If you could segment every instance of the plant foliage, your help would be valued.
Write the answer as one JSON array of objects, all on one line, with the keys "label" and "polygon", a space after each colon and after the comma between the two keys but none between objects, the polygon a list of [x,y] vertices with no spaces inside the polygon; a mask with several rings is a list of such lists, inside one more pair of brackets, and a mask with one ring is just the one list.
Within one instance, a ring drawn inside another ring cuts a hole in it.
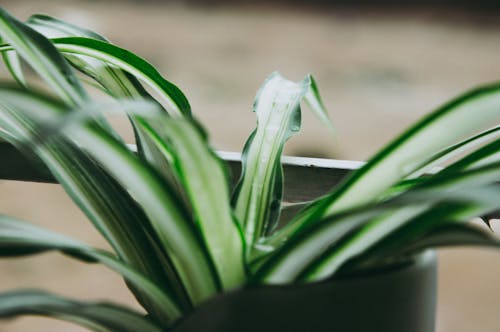
[{"label": "plant foliage", "polygon": [[[463,94],[425,117],[395,139],[328,194],[308,204],[282,228],[276,227],[283,207],[283,174],[281,158],[285,142],[300,130],[303,101],[327,126],[331,125],[314,79],[309,75],[299,83],[290,82],[275,72],[266,80],[257,95],[254,106],[258,124],[243,149],[241,178],[232,193],[226,165],[210,147],[206,133],[192,115],[189,103],[180,89],[166,79],[144,59],[111,43],[99,34],[45,15],[35,15],[23,23],[0,8],[0,49],[6,66],[16,83],[0,83],[0,139],[13,145],[36,161],[44,164],[110,245],[109,252],[7,216],[0,216],[0,256],[14,257],[54,250],[84,262],[102,264],[121,275],[148,315],[144,316],[116,305],[76,301],[43,292],[21,290],[0,294],[0,317],[12,317],[24,314],[46,315],[68,320],[98,331],[159,331],[169,327],[203,301],[219,293],[251,283],[286,283],[321,280],[339,273],[362,271],[431,247],[456,244],[499,245],[494,237],[469,225],[468,220],[500,208],[500,133],[500,84],[487,85]],[[107,122],[105,114],[120,112],[129,118],[135,133],[137,151],[132,151]],[[52,91],[42,93],[33,88],[24,66],[30,66]],[[110,96],[110,102],[95,102],[86,91],[86,83],[96,87]],[[436,172],[430,174],[431,167],[444,166]]]}]

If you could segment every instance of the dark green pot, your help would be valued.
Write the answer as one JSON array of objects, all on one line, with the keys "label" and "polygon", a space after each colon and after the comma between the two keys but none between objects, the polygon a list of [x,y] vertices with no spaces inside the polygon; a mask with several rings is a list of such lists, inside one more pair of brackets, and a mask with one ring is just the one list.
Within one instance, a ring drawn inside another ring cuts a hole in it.
[{"label": "dark green pot", "polygon": [[313,284],[276,286],[250,287],[220,295],[204,303],[194,312],[181,321],[174,329],[175,332],[215,331],[224,332],[245,332],[307,331],[318,332],[329,331],[350,332],[361,331],[402,332],[433,332],[435,324],[436,290],[436,271],[437,259],[434,251],[428,251],[415,257],[414,261],[403,266],[358,277],[342,279],[335,279]]}]

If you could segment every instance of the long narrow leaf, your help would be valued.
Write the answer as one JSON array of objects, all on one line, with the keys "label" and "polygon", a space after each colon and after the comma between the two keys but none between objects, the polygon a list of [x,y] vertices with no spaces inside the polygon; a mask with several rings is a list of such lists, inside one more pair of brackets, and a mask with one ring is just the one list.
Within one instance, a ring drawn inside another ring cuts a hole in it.
[{"label": "long narrow leaf", "polygon": [[[72,65],[92,79],[96,81],[97,85],[106,93],[116,98],[142,98],[154,100],[146,91],[135,77],[105,61],[86,55],[64,53],[64,55]],[[155,167],[164,178],[174,187],[179,194],[184,196],[184,192],[176,181],[175,177],[172,172],[170,153],[167,145],[159,143],[156,137],[151,137],[150,133],[145,133],[143,127],[146,126],[151,127],[154,123],[148,123],[149,119],[143,118],[140,120],[143,125],[138,125],[136,117],[132,114],[129,118],[134,129],[139,155]],[[34,15],[28,19],[27,24],[43,34],[48,38],[63,37],[82,37],[91,38],[105,42],[109,42],[106,38],[94,32],[46,15]],[[171,95],[172,100],[178,97]]]},{"label": "long narrow leaf", "polygon": [[117,46],[101,41],[89,38],[77,37],[70,37],[66,38],[58,38],[51,40],[60,52],[89,56],[109,63],[125,71],[130,73],[143,81],[161,96],[162,102],[166,106],[166,110],[171,114],[177,116],[190,114],[190,106],[184,94],[172,83],[164,79],[158,71],[145,60],[130,52]]},{"label": "long narrow leaf", "polygon": [[[169,142],[172,162],[176,169],[176,173],[188,195],[190,205],[194,211],[195,224],[198,228],[212,259],[223,287],[227,289],[241,286],[245,279],[244,256],[244,241],[238,222],[234,220],[229,200],[229,182],[225,167],[220,159],[208,145],[206,141],[206,137],[197,126],[192,123],[190,119],[176,119],[168,117],[159,112],[140,112],[138,108],[131,109],[127,107],[126,111],[136,118],[139,128],[145,134],[150,135],[152,142],[160,145]],[[82,122],[81,111],[71,115],[57,126],[60,133],[68,132],[73,133],[72,125],[76,125]],[[87,118],[92,119],[92,112],[88,112]],[[131,105],[140,105],[138,102]],[[149,125],[154,124],[154,129]],[[200,170],[199,165],[204,165]]]},{"label": "long narrow leaf", "polygon": [[430,248],[454,246],[461,245],[459,246],[469,245],[491,247],[500,247],[500,239],[492,234],[476,226],[472,225],[452,223],[435,229],[425,234],[419,238],[400,247],[397,252],[402,253],[410,254]]},{"label": "long narrow leaf", "polygon": [[138,313],[120,306],[107,303],[95,302],[83,302],[71,300],[55,295],[40,291],[25,290],[0,293],[0,318],[10,318],[22,315],[41,315],[56,318],[74,323],[98,332],[114,332],[118,331],[129,332],[135,332],[139,331],[150,332],[160,332],[162,329]]},{"label": "long narrow leaf", "polygon": [[[372,208],[366,206],[360,207],[358,212],[336,215],[331,216],[319,223],[311,224],[294,237],[289,239],[283,247],[271,255],[267,262],[262,263],[257,273],[259,280],[266,282],[280,282],[291,281],[300,275],[307,280],[317,280],[333,274],[346,261],[355,257],[369,248],[382,239],[388,236],[395,230],[428,211],[432,212],[433,207],[440,202],[460,202],[460,208],[448,210],[448,216],[453,215],[457,218],[467,219],[470,213],[473,216],[496,208],[500,199],[500,190],[496,187],[491,188],[490,184],[495,182],[500,177],[500,169],[495,165],[484,169],[471,171],[454,176],[448,175],[438,179],[424,183],[418,188],[379,204]],[[338,243],[325,257],[324,255],[334,243]],[[441,222],[437,215],[433,222]],[[308,269],[307,274],[303,274],[305,269]],[[340,241],[344,236],[348,237]]]},{"label": "long narrow leaf", "polygon": [[37,32],[13,17],[2,8],[0,8],[0,27],[1,33],[0,37],[11,45],[16,51],[21,56],[53,87],[60,97],[67,102],[75,105],[80,104],[88,98],[85,92],[67,62],[56,49],[47,39]]},{"label": "long narrow leaf", "polygon": [[143,291],[151,301],[155,303],[156,307],[161,309],[159,316],[164,324],[170,324],[180,317],[180,311],[174,299],[166,295],[160,288],[147,278],[114,257],[110,253],[100,250],[92,248],[87,245],[62,235],[4,216],[0,215],[0,256],[15,256],[25,254],[30,254],[42,252],[50,250],[57,250],[79,259],[93,260],[107,266],[121,275],[134,286]]},{"label": "long narrow leaf", "polygon": [[253,246],[261,237],[270,233],[275,227],[279,217],[283,186],[283,173],[281,165],[281,156],[285,142],[300,130],[301,121],[300,102],[305,98],[321,119],[328,122],[328,117],[318,93],[317,88],[311,76],[307,76],[302,82],[296,83],[286,80],[277,73],[273,73],[265,82],[258,92],[254,105],[254,111],[257,116],[257,127],[245,145],[242,157],[242,174],[233,198],[235,213],[243,226],[249,251],[253,250]]},{"label": "long narrow leaf", "polygon": [[[471,225],[467,223],[457,223],[456,220],[450,220],[443,222],[440,225],[418,235],[413,234],[409,238],[405,231],[414,226],[421,226],[413,223],[394,233],[369,250],[366,254],[355,258],[347,263],[338,273],[340,275],[349,276],[361,274],[368,270],[383,266],[391,262],[407,259],[415,254],[430,248],[434,249],[442,247],[457,246],[479,246],[495,248],[500,248],[500,240],[491,233],[486,231],[475,225]],[[403,234],[403,241],[397,238]],[[446,214],[442,216],[446,219]]]},{"label": "long narrow leaf", "polygon": [[3,52],[2,55],[4,62],[5,63],[8,70],[14,79],[22,86],[26,86],[26,80],[22,69],[21,60],[17,53],[13,51],[8,51],[10,52]]},{"label": "long narrow leaf", "polygon": [[443,173],[451,173],[466,169],[472,169],[482,167],[486,165],[500,162],[500,138],[498,138],[477,150],[457,161],[444,170]]},{"label": "long narrow leaf", "polygon": [[[144,212],[128,192],[86,154],[66,140],[60,139],[56,142],[52,141],[39,148],[31,148],[49,168],[71,197],[93,222],[96,227],[104,236],[121,258],[158,283],[169,293],[175,293],[177,298],[183,309],[187,310],[191,309],[191,303],[187,297],[186,291],[166,252],[161,249],[161,245]],[[0,122],[2,126],[8,125],[14,137],[4,136],[5,139],[14,139],[10,142],[21,148],[26,146],[18,141],[28,139],[37,132],[42,135],[46,130],[48,119],[44,119],[43,125],[36,130],[33,128],[33,121],[29,121],[25,118],[20,118],[21,114],[7,105],[3,101],[0,116]],[[140,298],[140,294],[133,290],[141,303],[154,314],[154,306],[150,306]],[[82,116],[71,112],[71,117]]]},{"label": "long narrow leaf", "polygon": [[442,150],[474,134],[481,128],[500,122],[500,85],[494,84],[489,86],[482,87],[465,94],[440,108],[414,125],[373,157],[367,164],[352,175],[339,187],[332,193],[303,211],[285,227],[270,239],[266,240],[266,245],[275,248],[281,246],[284,240],[288,238],[306,225],[312,223],[336,212],[377,200],[386,190],[412,173],[421,166],[421,161],[426,160]]},{"label": "long narrow leaf", "polygon": [[420,176],[434,167],[461,154],[477,147],[496,138],[500,137],[500,125],[492,128],[464,140],[448,148],[441,151],[422,163],[422,166],[409,176],[409,178],[415,178]]},{"label": "long narrow leaf", "polygon": [[[173,264],[184,282],[192,299],[196,303],[215,293],[218,287],[214,279],[214,271],[208,259],[206,250],[189,223],[185,213],[180,207],[178,200],[172,194],[163,180],[151,169],[141,162],[120,142],[101,129],[94,123],[90,122],[85,124],[71,127],[71,133],[67,134],[66,138],[74,141],[87,153],[91,156],[124,187],[143,208],[144,212],[148,217],[152,228],[159,240],[159,244],[171,256]],[[30,118],[35,123],[42,123],[48,119],[54,120],[63,118],[65,113],[63,106],[35,94],[12,89],[5,88],[0,90],[0,98],[7,102],[19,112]]]},{"label": "long narrow leaf", "polygon": [[[434,204],[430,209],[426,209],[410,218],[398,218],[393,214],[378,219],[365,226],[358,232],[339,247],[317,261],[310,264],[307,272],[301,277],[306,280],[317,280],[325,278],[335,272],[344,262],[365,252],[383,239],[403,228],[407,225],[414,228],[429,231],[448,221],[467,221],[472,218],[496,209],[500,200],[500,188],[494,185],[484,194],[476,195],[475,190],[483,184],[494,184],[500,177],[500,168],[498,164],[470,174],[460,174],[461,178],[442,186],[431,181],[430,186],[439,186],[442,195],[450,195],[454,192],[460,191],[467,193],[463,201]],[[407,232],[407,236],[415,236],[415,232]],[[392,244],[388,239],[385,244]]]},{"label": "long narrow leaf", "polygon": [[223,287],[227,289],[242,285],[245,279],[244,256],[244,240],[238,223],[234,219],[230,204],[228,176],[222,162],[208,146],[203,135],[189,120],[157,118],[156,123],[156,133],[162,137],[164,141],[169,141],[172,152],[173,164],[176,168],[179,179],[185,189],[194,212],[196,223],[213,260]]}]

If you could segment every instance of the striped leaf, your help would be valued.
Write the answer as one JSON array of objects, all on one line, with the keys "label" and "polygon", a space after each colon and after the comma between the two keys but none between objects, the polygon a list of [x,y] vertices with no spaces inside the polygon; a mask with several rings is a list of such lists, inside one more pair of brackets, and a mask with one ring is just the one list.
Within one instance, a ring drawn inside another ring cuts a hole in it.
[{"label": "striped leaf", "polygon": [[432,168],[460,155],[464,153],[470,153],[482,145],[500,137],[500,126],[496,126],[464,140],[441,151],[422,163],[422,167],[407,177],[410,178],[415,178],[422,175],[427,172],[432,170]]},{"label": "striped leaf", "polygon": [[[142,86],[136,77],[121,69],[116,67],[110,63],[88,55],[82,55],[70,53],[63,53],[65,57],[75,68],[94,80],[98,87],[111,96],[115,98],[137,98],[154,100]],[[138,151],[139,155],[156,168],[159,172],[176,190],[180,195],[185,196],[182,186],[177,182],[175,177],[172,173],[171,160],[169,148],[166,144],[158,144],[158,138],[144,132],[143,125],[138,125],[135,115],[131,114],[129,118],[134,129]],[[48,38],[63,37],[82,37],[91,38],[105,42],[109,42],[106,38],[92,31],[74,25],[46,15],[34,15],[28,19],[27,23],[33,28],[43,34]],[[139,121],[150,128],[152,124],[148,123],[149,119],[143,118]],[[174,100],[178,97],[174,94],[169,96]],[[182,104],[183,100],[177,100],[176,104]],[[184,113],[189,116],[189,111]]]},{"label": "striped leaf", "polygon": [[24,86],[26,86],[26,79],[25,79],[22,67],[21,60],[18,54],[14,51],[11,51],[7,52],[3,52],[2,54],[3,60],[6,65],[7,69],[10,73],[13,78],[17,81],[19,85]]},{"label": "striped leaf", "polygon": [[[318,223],[307,225],[300,233],[289,239],[283,247],[275,252],[268,260],[261,264],[256,274],[261,282],[281,283],[292,281],[299,277],[303,280],[317,280],[325,278],[333,274],[346,262],[363,253],[402,227],[411,223],[418,227],[422,219],[431,220],[435,227],[451,219],[466,220],[472,217],[495,209],[500,199],[500,189],[493,185],[500,176],[500,168],[497,164],[483,168],[456,174],[449,174],[427,181],[407,192],[391,199],[384,203],[354,208],[352,212],[341,213],[330,216]],[[447,216],[439,215],[433,209],[441,203],[446,205]]]},{"label": "striped leaf", "polygon": [[[43,136],[47,134],[48,129],[55,130],[54,123],[47,127],[47,123],[43,121],[43,126],[37,129],[33,128],[34,124],[14,108],[6,105],[4,101],[0,106],[0,126],[8,128],[13,135],[3,137],[29,154],[35,154],[46,164],[58,181],[111,245],[119,257],[161,285],[168,292],[176,294],[177,300],[185,311],[191,309],[191,303],[187,296],[185,289],[166,252],[160,249],[159,241],[144,212],[126,189],[119,185],[115,179],[86,154],[69,141],[64,139],[49,142],[43,146],[39,146],[39,141],[32,141],[29,146],[23,143],[38,132]],[[134,292],[141,303],[150,310],[155,311],[149,305],[140,299],[140,294]],[[66,116],[75,116],[81,117],[80,113],[68,112]],[[168,283],[163,282],[168,279]]]},{"label": "striped leaf", "polygon": [[30,64],[35,71],[39,73],[64,101],[75,106],[82,103],[89,98],[88,97],[68,63],[56,49],[47,39],[37,32],[13,17],[6,11],[0,7],[0,37],[14,48],[16,52]]},{"label": "striped leaf", "polygon": [[[168,185],[147,165],[143,163],[124,145],[98,126],[94,121],[73,126],[65,134],[63,138],[57,140],[69,140],[75,142],[84,154],[90,156],[103,169],[112,176],[117,185],[129,193],[135,202],[140,205],[142,211],[149,221],[145,226],[153,232],[152,239],[157,239],[158,248],[167,254],[171,262],[187,290],[192,302],[197,303],[216,292],[218,288],[214,275],[213,267],[207,258],[208,254],[203,244],[199,240],[186,212],[182,209],[182,205],[169,189]],[[30,121],[18,124],[33,131],[29,140],[36,144],[36,135],[40,135],[36,126],[49,121],[53,123],[58,120],[62,121],[66,113],[65,107],[40,95],[6,87],[0,90],[0,98],[16,111],[16,117],[20,114]],[[72,170],[67,165],[62,165],[56,161],[52,161],[53,168],[61,169],[67,173]]]},{"label": "striped leaf", "polygon": [[51,250],[57,250],[76,258],[100,263],[115,271],[124,277],[129,283],[143,292],[151,302],[155,303],[155,308],[162,310],[155,315],[161,318],[160,322],[166,325],[170,324],[180,317],[181,313],[173,297],[170,297],[153,282],[126,264],[122,262],[109,253],[105,251],[92,248],[87,245],[60,234],[54,233],[39,227],[4,216],[0,215],[0,256],[15,256],[38,253]]},{"label": "striped leaf", "polygon": [[303,211],[283,229],[265,241],[266,247],[276,248],[282,245],[285,240],[308,224],[317,222],[326,216],[357,206],[376,201],[382,197],[387,190],[422,167],[422,160],[427,160],[444,149],[454,145],[472,135],[481,129],[500,122],[500,85],[494,84],[489,86],[481,87],[465,94],[450,102],[422,119],[402,134],[378,153],[368,162],[351,176],[339,187],[323,199],[319,200]]},{"label": "striped leaf", "polygon": [[68,37],[66,38],[58,38],[51,40],[60,52],[71,54],[87,56],[104,61],[138,78],[159,94],[161,103],[165,108],[169,114],[176,116],[190,115],[190,106],[185,96],[175,85],[168,81],[149,63],[131,52],[106,42],[90,38],[78,37]]},{"label": "striped leaf", "polygon": [[20,291],[16,291],[0,293],[0,318],[10,318],[17,317],[21,315],[39,315],[57,318],[80,325],[93,331],[104,332],[113,332],[117,331],[130,332],[144,331],[145,332],[159,332],[163,329],[138,313],[114,304],[98,302],[85,302],[70,300],[63,297],[40,291],[24,290]]},{"label": "striped leaf", "polygon": [[[173,164],[179,177],[179,181],[185,189],[195,217],[195,221],[216,268],[223,287],[228,289],[243,285],[245,279],[244,254],[244,240],[239,225],[233,216],[230,204],[228,176],[225,167],[220,159],[206,143],[206,138],[192,122],[188,120],[162,118],[157,116],[151,123],[155,122],[153,136],[158,135],[161,139],[156,142],[169,142]],[[148,132],[148,128],[144,128],[144,132]]]},{"label": "striped leaf", "polygon": [[316,85],[312,77],[308,76],[298,84],[285,79],[277,73],[273,73],[265,82],[257,94],[254,105],[254,111],[257,116],[257,126],[245,145],[242,157],[242,174],[233,198],[235,213],[242,224],[249,252],[262,236],[268,235],[275,227],[279,217],[283,188],[283,173],[281,165],[281,156],[285,142],[292,136],[299,132],[301,124],[300,102],[305,98],[314,112],[324,121],[329,123],[328,116],[320,98]]}]

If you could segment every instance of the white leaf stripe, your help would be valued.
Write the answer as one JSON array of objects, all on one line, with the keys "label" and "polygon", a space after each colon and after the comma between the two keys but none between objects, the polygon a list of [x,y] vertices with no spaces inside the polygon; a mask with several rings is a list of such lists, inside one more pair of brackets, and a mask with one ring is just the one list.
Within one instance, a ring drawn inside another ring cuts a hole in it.
[{"label": "white leaf stripe", "polygon": [[68,64],[51,43],[47,39],[37,32],[11,16],[2,8],[0,8],[0,29],[2,39],[11,44],[18,54],[22,56],[47,81],[65,101],[76,106],[89,98],[88,97]]},{"label": "white leaf stripe", "polygon": [[70,37],[66,38],[61,38],[53,39],[52,41],[59,51],[73,54],[86,55],[109,63],[116,66],[121,69],[130,73],[143,81],[147,84],[155,91],[160,94],[168,112],[173,115],[177,116],[190,113],[190,107],[188,101],[180,90],[174,85],[162,77],[154,67],[144,60],[130,52],[117,46],[93,39],[80,37]]},{"label": "white leaf stripe", "polygon": [[[391,199],[385,203],[381,203],[373,207],[367,206],[354,209],[352,213],[332,215],[318,223],[308,225],[293,237],[289,239],[284,246],[269,257],[267,262],[262,262],[257,273],[258,279],[264,282],[280,283],[293,280],[309,266],[313,266],[304,278],[308,280],[319,280],[331,275],[340,267],[342,263],[366,250],[378,241],[410,222],[416,217],[431,210],[438,203],[446,200],[462,202],[465,212],[473,216],[477,213],[485,212],[497,205],[500,198],[500,190],[490,187],[500,176],[500,168],[496,165],[490,165],[481,169],[477,169],[457,174],[444,174],[440,177],[432,178],[404,194]],[[337,242],[343,234],[347,234],[363,224],[367,225],[350,235],[348,241],[343,241],[342,245],[333,247],[327,256],[321,256],[333,243]],[[456,214],[465,219],[461,209],[450,209],[450,215]],[[385,205],[389,208],[389,213],[383,213]],[[469,208],[470,203],[477,207],[474,209]],[[437,224],[444,220],[436,220]]]},{"label": "white leaf stripe", "polygon": [[77,324],[95,331],[106,332],[113,332],[117,331],[130,332],[144,331],[151,332],[161,332],[162,329],[140,314],[136,312],[117,305],[107,303],[93,302],[84,302],[72,300],[41,291],[22,290],[20,291],[15,291],[0,293],[0,318],[11,318],[23,315],[41,315],[58,318],[70,322]]},{"label": "white leaf stripe", "polygon": [[68,254],[77,258],[85,257],[99,262],[122,275],[127,280],[147,294],[148,298],[155,303],[155,307],[163,311],[157,316],[162,318],[164,323],[171,323],[180,317],[180,311],[174,300],[166,295],[160,288],[147,278],[114,257],[105,251],[93,249],[87,245],[64,236],[5,216],[0,216],[0,255],[8,254],[13,250],[24,250],[29,249],[40,252],[47,250],[58,250]]},{"label": "white leaf stripe", "polygon": [[[73,126],[67,138],[75,141],[80,148],[84,150],[102,165],[141,205],[158,237],[161,245],[170,257],[195,304],[213,294],[218,288],[213,278],[214,274],[213,267],[207,259],[205,250],[194,233],[177,201],[168,190],[164,182],[152,170],[142,163],[121,143],[102,130],[96,124]],[[61,106],[33,94],[18,90],[2,89],[0,93],[0,97],[7,101],[19,111],[34,118],[35,122],[52,118],[57,119],[64,115]],[[32,107],[35,103],[36,108]]]},{"label": "white leaf stripe", "polygon": [[341,186],[311,207],[304,210],[293,220],[271,238],[266,240],[266,244],[275,247],[280,247],[283,241],[309,223],[316,222],[325,216],[356,206],[375,201],[383,195],[385,191],[421,167],[421,161],[428,159],[440,151],[476,133],[481,128],[487,127],[500,122],[500,84],[492,84],[472,91],[461,96],[432,113],[417,123],[376,154],[368,163],[350,176]]}]

